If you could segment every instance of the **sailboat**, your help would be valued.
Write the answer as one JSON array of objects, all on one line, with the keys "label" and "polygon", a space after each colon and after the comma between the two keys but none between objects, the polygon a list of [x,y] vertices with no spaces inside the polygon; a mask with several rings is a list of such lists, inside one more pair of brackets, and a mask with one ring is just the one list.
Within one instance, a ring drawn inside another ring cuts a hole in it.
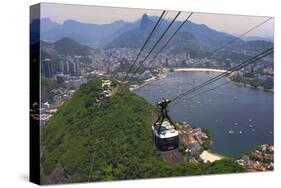
[{"label": "sailboat", "polygon": [[229,134],[231,135],[235,133],[234,132],[233,130],[229,130],[228,133]]}]

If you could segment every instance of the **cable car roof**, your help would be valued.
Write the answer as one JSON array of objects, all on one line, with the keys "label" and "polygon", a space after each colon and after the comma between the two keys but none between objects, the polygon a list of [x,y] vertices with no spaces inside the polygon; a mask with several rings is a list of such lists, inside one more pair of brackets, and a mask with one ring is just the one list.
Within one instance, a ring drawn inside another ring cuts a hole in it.
[{"label": "cable car roof", "polygon": [[178,136],[178,131],[174,129],[174,128],[168,121],[164,121],[162,124],[161,128],[160,129],[160,133],[158,134],[157,130],[160,125],[160,123],[156,123],[155,128],[153,125],[152,128],[154,135],[160,138],[169,138],[173,137]]}]

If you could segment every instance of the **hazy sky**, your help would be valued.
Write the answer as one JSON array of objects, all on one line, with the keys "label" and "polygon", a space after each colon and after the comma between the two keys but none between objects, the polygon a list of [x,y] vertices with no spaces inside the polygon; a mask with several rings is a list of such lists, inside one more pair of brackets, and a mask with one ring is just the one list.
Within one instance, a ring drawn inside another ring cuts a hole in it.
[{"label": "hazy sky", "polygon": [[[138,20],[145,13],[149,15],[159,16],[163,12],[160,10],[134,9],[128,8],[116,8],[96,6],[74,5],[62,4],[42,3],[41,10],[41,17],[48,17],[55,22],[62,23],[66,20],[71,19],[81,22],[88,23],[93,23],[100,24],[111,23],[118,20],[122,20],[126,21],[131,22]],[[269,18],[270,17],[248,16],[243,16],[220,14],[197,13],[195,12],[190,19],[190,21],[200,24],[205,24],[214,29],[237,35],[241,34],[246,31],[258,24]],[[257,29],[248,34],[247,36],[264,36],[273,37],[273,19],[272,19]],[[184,20],[188,16],[189,12],[182,12],[178,20]],[[173,18],[177,12],[173,11],[169,11],[167,15],[168,18]]]}]

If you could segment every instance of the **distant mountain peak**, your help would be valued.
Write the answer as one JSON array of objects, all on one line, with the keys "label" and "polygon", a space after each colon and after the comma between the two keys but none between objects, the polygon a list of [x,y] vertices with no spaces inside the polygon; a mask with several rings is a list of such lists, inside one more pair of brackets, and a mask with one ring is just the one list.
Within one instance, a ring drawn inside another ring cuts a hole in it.
[{"label": "distant mountain peak", "polygon": [[54,29],[60,25],[56,22],[52,20],[48,17],[43,17],[43,19],[42,17],[40,21],[41,23],[41,31],[43,32],[47,32]]},{"label": "distant mountain peak", "polygon": [[140,28],[142,29],[146,29],[146,28],[151,26],[153,22],[152,21],[148,16],[146,13],[144,14],[143,15],[140,22]]},{"label": "distant mountain peak", "polygon": [[44,20],[49,21],[53,21],[48,17],[43,17],[42,16],[41,21]]},{"label": "distant mountain peak", "polygon": [[149,19],[147,14],[145,12],[142,17],[142,19]]},{"label": "distant mountain peak", "polygon": [[64,42],[68,41],[66,42],[73,42],[78,43],[76,41],[68,37],[64,37],[56,41],[56,43]]},{"label": "distant mountain peak", "polygon": [[67,19],[69,20],[66,20],[62,23],[65,25],[70,24],[74,24],[81,23],[77,21],[72,19]]}]

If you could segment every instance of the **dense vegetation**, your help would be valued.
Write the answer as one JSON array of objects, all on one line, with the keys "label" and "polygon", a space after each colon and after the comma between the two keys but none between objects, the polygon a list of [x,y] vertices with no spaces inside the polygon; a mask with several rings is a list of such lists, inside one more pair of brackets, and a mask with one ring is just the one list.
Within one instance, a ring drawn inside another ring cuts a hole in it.
[{"label": "dense vegetation", "polygon": [[43,76],[41,76],[41,87],[46,87],[48,91],[50,91],[55,88],[57,87],[57,85],[55,81],[50,79]]},{"label": "dense vegetation", "polygon": [[[134,94],[127,92],[119,93],[99,104],[94,101],[100,91],[101,81],[92,81],[82,85],[69,101],[64,104],[42,129],[42,154],[43,182],[49,183],[68,182],[91,181],[99,181],[123,179],[149,178],[175,176],[238,172],[244,172],[243,168],[230,159],[221,160],[213,163],[199,164],[186,163],[171,164],[164,161],[156,152],[151,140],[151,114],[154,110],[153,107],[142,98]],[[60,178],[51,179],[52,175],[60,166],[64,170],[55,176]]]},{"label": "dense vegetation", "polygon": [[75,54],[76,55],[89,55],[90,53],[90,47],[83,45],[77,42],[70,38],[65,38],[67,37],[63,38],[62,39],[55,42],[54,45],[55,50],[60,54],[69,55]]},{"label": "dense vegetation", "polygon": [[203,132],[205,132],[208,138],[205,140],[202,146],[204,150],[208,150],[210,147],[212,143],[211,135],[209,130],[207,129],[203,129]]}]

